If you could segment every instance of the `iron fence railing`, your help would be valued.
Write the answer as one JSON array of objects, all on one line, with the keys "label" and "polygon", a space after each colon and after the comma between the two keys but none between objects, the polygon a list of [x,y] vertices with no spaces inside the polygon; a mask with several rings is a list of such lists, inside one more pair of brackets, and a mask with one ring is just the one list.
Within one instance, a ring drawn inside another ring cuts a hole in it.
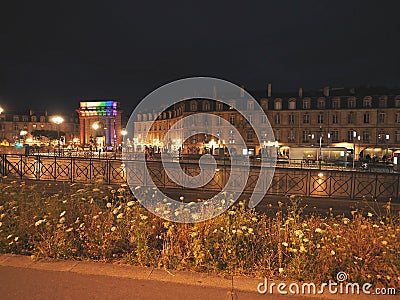
[{"label": "iron fence railing", "polygon": [[[79,157],[67,157],[57,156],[0,154],[0,175],[15,178],[37,180],[46,180],[76,182],[86,182],[99,179],[108,184],[117,184],[126,183],[128,177],[130,185],[137,186],[148,186],[152,180],[158,188],[178,189],[182,191],[182,187],[178,185],[168,176],[159,160],[149,160],[145,165],[140,161],[133,159],[123,161],[117,158]],[[346,169],[331,169],[284,167],[278,165],[275,169],[271,184],[267,187],[267,182],[262,182],[264,191],[271,195],[301,195],[313,197],[327,197],[349,199],[361,199],[365,197],[386,200],[390,198],[397,203],[400,199],[400,174],[396,173],[359,171]],[[229,178],[231,171],[231,165],[225,160],[217,161],[217,172],[212,168],[203,170],[205,176],[209,176],[211,171],[211,180],[200,189],[217,192],[222,190]],[[242,166],[243,170],[243,176],[236,176],[235,180],[238,187],[245,181],[245,192],[251,193],[259,179],[260,165],[252,164],[246,177],[246,167]],[[186,180],[199,180],[195,177],[201,173],[198,163],[194,160],[180,161],[178,168],[182,169],[190,178]],[[179,175],[178,169],[172,171]]]}]

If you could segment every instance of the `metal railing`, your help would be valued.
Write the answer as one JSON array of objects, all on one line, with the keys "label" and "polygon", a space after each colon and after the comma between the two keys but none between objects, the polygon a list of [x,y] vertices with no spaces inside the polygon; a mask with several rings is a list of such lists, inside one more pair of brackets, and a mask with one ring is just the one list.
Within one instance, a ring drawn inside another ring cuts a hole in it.
[{"label": "metal railing", "polygon": [[[29,155],[0,154],[0,175],[14,178],[36,180],[45,180],[75,182],[87,182],[99,179],[106,184],[117,184],[126,183],[128,173],[129,183],[134,186],[149,186],[149,182],[154,182],[158,188],[177,189],[182,191],[182,187],[170,179],[163,168],[161,160],[148,160],[145,166],[144,162],[133,159],[126,161],[120,159],[91,157],[65,157],[38,155],[33,156]],[[262,182],[264,191],[271,195],[300,195],[314,197],[327,197],[349,199],[361,199],[365,197],[377,199],[399,201],[400,197],[400,173],[375,172],[311,168],[310,169],[291,167],[282,167],[278,165],[275,169],[271,184],[267,187],[267,182]],[[218,192],[222,190],[229,178],[232,166],[225,160],[217,161],[217,172],[212,167],[204,172],[211,172],[211,179],[204,187],[197,189]],[[238,181],[245,180],[245,192],[252,192],[259,178],[259,174],[262,166],[253,164],[250,168],[248,178],[243,165],[243,176],[239,176]],[[180,161],[180,164],[175,168],[181,168],[188,175],[194,178],[201,172],[197,161],[193,160]],[[241,186],[239,181],[236,186]]]}]

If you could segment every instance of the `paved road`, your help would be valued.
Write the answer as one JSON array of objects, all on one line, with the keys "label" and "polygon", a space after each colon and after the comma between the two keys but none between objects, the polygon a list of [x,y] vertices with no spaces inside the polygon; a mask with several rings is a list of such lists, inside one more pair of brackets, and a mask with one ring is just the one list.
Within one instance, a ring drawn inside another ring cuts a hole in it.
[{"label": "paved road", "polygon": [[[236,291],[234,297],[232,298],[229,289],[211,287],[187,285],[183,284],[150,280],[143,280],[86,274],[79,274],[71,272],[64,272],[0,266],[0,298],[3,299],[172,299],[176,300],[183,299],[187,299],[194,300],[199,299],[266,299],[267,295],[262,295],[255,292]],[[268,295],[268,299],[288,299],[283,296]],[[306,299],[303,297],[289,297],[292,299]]]}]

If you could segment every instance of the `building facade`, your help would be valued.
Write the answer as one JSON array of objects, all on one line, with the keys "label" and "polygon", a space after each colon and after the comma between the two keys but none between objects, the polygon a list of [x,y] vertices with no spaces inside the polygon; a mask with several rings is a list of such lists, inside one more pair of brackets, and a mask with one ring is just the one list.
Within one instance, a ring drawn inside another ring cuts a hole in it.
[{"label": "building facade", "polygon": [[[355,153],[356,159],[367,154],[381,156],[396,149],[400,149],[400,95],[329,95],[329,90],[325,89],[321,95],[312,97],[304,96],[300,88],[297,96],[283,97],[272,97],[269,89],[266,97],[257,100],[265,113],[272,127],[275,138],[265,137],[261,131],[261,142],[256,137],[253,127],[262,129],[266,122],[265,117],[261,114],[253,113],[253,100],[241,98],[232,99],[229,106],[217,101],[202,99],[189,99],[164,110],[160,115],[156,112],[143,113],[135,116],[134,129],[134,140],[129,142],[137,150],[141,150],[145,144],[169,149],[176,148],[189,149],[195,147],[210,147],[210,144],[221,144],[234,143],[235,139],[229,126],[216,122],[208,124],[218,136],[196,135],[188,139],[184,139],[190,134],[191,128],[187,124],[180,130],[174,130],[174,135],[167,141],[163,140],[168,131],[175,123],[189,115],[208,112],[219,116],[235,127],[243,137],[249,150],[259,153],[264,145],[278,147],[280,155],[285,155],[287,150],[292,146],[323,147],[345,147]],[[241,114],[237,112],[235,108],[239,108],[253,120],[252,127]]]},{"label": "building facade", "polygon": [[63,122],[58,125],[52,121],[53,115],[49,115],[46,111],[37,111],[31,110],[20,112],[22,111],[9,111],[5,110],[0,115],[0,142],[4,145],[14,145],[18,143],[39,144],[48,144],[52,139],[57,140],[57,135],[59,135],[66,144],[78,142],[79,136],[79,121],[76,115],[61,115]]}]

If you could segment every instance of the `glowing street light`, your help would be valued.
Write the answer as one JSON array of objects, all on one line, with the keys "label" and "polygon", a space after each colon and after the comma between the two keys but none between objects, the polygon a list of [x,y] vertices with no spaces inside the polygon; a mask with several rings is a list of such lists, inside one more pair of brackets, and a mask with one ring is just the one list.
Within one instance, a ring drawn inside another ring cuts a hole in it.
[{"label": "glowing street light", "polygon": [[4,112],[4,110],[1,106],[0,109],[0,114]]},{"label": "glowing street light", "polygon": [[127,133],[127,130],[123,129],[122,131],[121,129],[121,135],[123,136],[127,135],[128,131]]},{"label": "glowing street light", "polygon": [[94,123],[92,126],[92,127],[94,130],[98,130],[100,127],[101,126],[97,123]]},{"label": "glowing street light", "polygon": [[59,116],[54,116],[51,118],[51,122],[55,123],[57,126],[57,131],[58,145],[59,151],[60,149],[60,126],[64,121],[63,117]]}]

